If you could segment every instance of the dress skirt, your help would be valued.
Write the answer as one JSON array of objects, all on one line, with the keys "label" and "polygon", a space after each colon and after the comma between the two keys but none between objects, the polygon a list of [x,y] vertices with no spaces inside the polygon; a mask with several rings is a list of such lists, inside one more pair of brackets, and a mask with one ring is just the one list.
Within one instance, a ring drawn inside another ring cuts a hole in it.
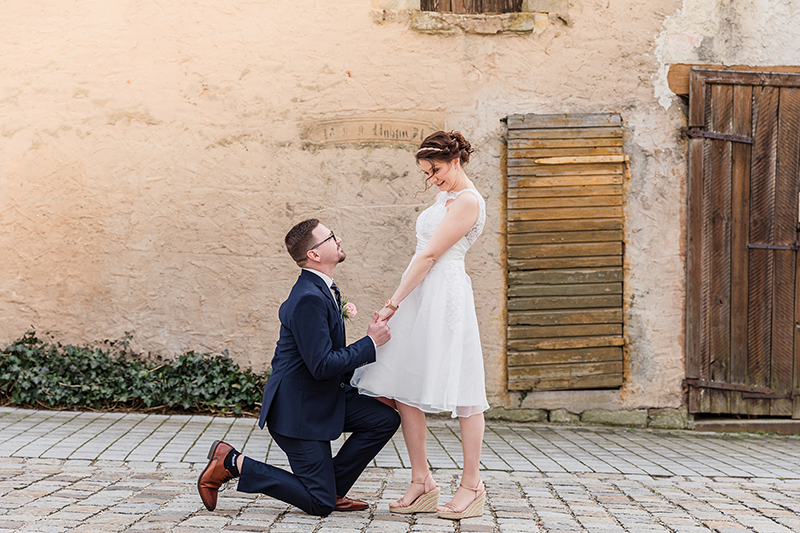
[{"label": "dress skirt", "polygon": [[390,341],[377,349],[377,361],[356,369],[352,382],[362,395],[390,398],[429,413],[450,412],[452,417],[467,416],[482,412],[489,408],[485,391],[483,359],[471,281],[465,271],[463,257],[469,244],[465,242],[462,246],[456,246],[435,263],[424,279],[401,304],[389,322],[392,336]]}]

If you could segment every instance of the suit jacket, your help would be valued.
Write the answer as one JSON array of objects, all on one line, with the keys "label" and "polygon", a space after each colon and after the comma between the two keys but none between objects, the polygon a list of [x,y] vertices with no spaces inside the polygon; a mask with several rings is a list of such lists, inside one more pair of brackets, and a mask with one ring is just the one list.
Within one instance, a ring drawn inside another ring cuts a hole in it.
[{"label": "suit jacket", "polygon": [[304,269],[293,287],[288,298],[279,309],[280,335],[272,362],[272,371],[264,391],[259,422],[261,429],[266,424],[270,430],[288,437],[307,440],[335,440],[342,434],[345,417],[345,392],[352,389],[349,383],[354,369],[361,365],[375,361],[375,345],[368,335],[346,347],[344,322],[331,291],[321,277]]}]

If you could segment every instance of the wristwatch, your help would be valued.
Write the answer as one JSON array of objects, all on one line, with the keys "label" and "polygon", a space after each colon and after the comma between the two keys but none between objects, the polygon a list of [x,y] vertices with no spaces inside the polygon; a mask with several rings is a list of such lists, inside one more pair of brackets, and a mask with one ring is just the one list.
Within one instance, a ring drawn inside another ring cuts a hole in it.
[{"label": "wristwatch", "polygon": [[389,300],[387,300],[384,307],[386,307],[396,312],[400,306],[394,305],[392,303],[390,298]]}]

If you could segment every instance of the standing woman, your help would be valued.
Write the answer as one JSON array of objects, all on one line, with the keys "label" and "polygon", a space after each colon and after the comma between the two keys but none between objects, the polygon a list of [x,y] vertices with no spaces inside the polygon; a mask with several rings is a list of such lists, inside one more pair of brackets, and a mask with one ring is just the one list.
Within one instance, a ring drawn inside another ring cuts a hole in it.
[{"label": "standing woman", "polygon": [[[412,466],[412,481],[404,496],[389,507],[395,513],[437,512],[441,518],[459,519],[482,515],[485,499],[485,489],[479,474],[480,455],[484,430],[484,411],[489,408],[485,392],[483,361],[471,282],[465,271],[464,256],[481,233],[485,222],[485,202],[463,170],[473,150],[468,141],[458,132],[438,131],[424,140],[416,154],[417,162],[425,175],[427,184],[437,186],[440,191],[434,204],[421,213],[416,222],[416,251],[397,288],[379,313],[379,319],[391,320],[392,340],[377,349],[377,361],[356,370],[352,383],[363,394],[380,398],[397,408],[402,420],[403,433]],[[450,502],[438,508],[439,491],[428,467],[426,451],[426,413],[448,412],[459,418],[464,464],[460,486]]]}]

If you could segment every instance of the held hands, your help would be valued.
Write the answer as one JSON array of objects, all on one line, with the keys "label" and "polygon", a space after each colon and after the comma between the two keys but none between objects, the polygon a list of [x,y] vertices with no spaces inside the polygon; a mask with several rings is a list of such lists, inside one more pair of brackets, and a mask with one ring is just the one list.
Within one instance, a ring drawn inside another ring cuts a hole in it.
[{"label": "held hands", "polygon": [[375,313],[380,321],[386,322],[394,315],[395,311],[388,307],[384,307],[379,311]]},{"label": "held hands", "polygon": [[375,313],[372,321],[368,329],[368,334],[375,342],[377,346],[381,346],[390,340],[391,336],[390,330],[388,326],[388,322],[394,314],[398,307],[392,304],[391,299],[387,302],[385,307]]},{"label": "held hands", "polygon": [[[380,313],[376,312],[373,319],[368,328],[367,335],[371,337],[377,346],[381,346],[390,340],[391,334],[389,327],[387,323],[388,318],[384,319],[379,318]],[[381,311],[387,310],[385,308]]]}]

